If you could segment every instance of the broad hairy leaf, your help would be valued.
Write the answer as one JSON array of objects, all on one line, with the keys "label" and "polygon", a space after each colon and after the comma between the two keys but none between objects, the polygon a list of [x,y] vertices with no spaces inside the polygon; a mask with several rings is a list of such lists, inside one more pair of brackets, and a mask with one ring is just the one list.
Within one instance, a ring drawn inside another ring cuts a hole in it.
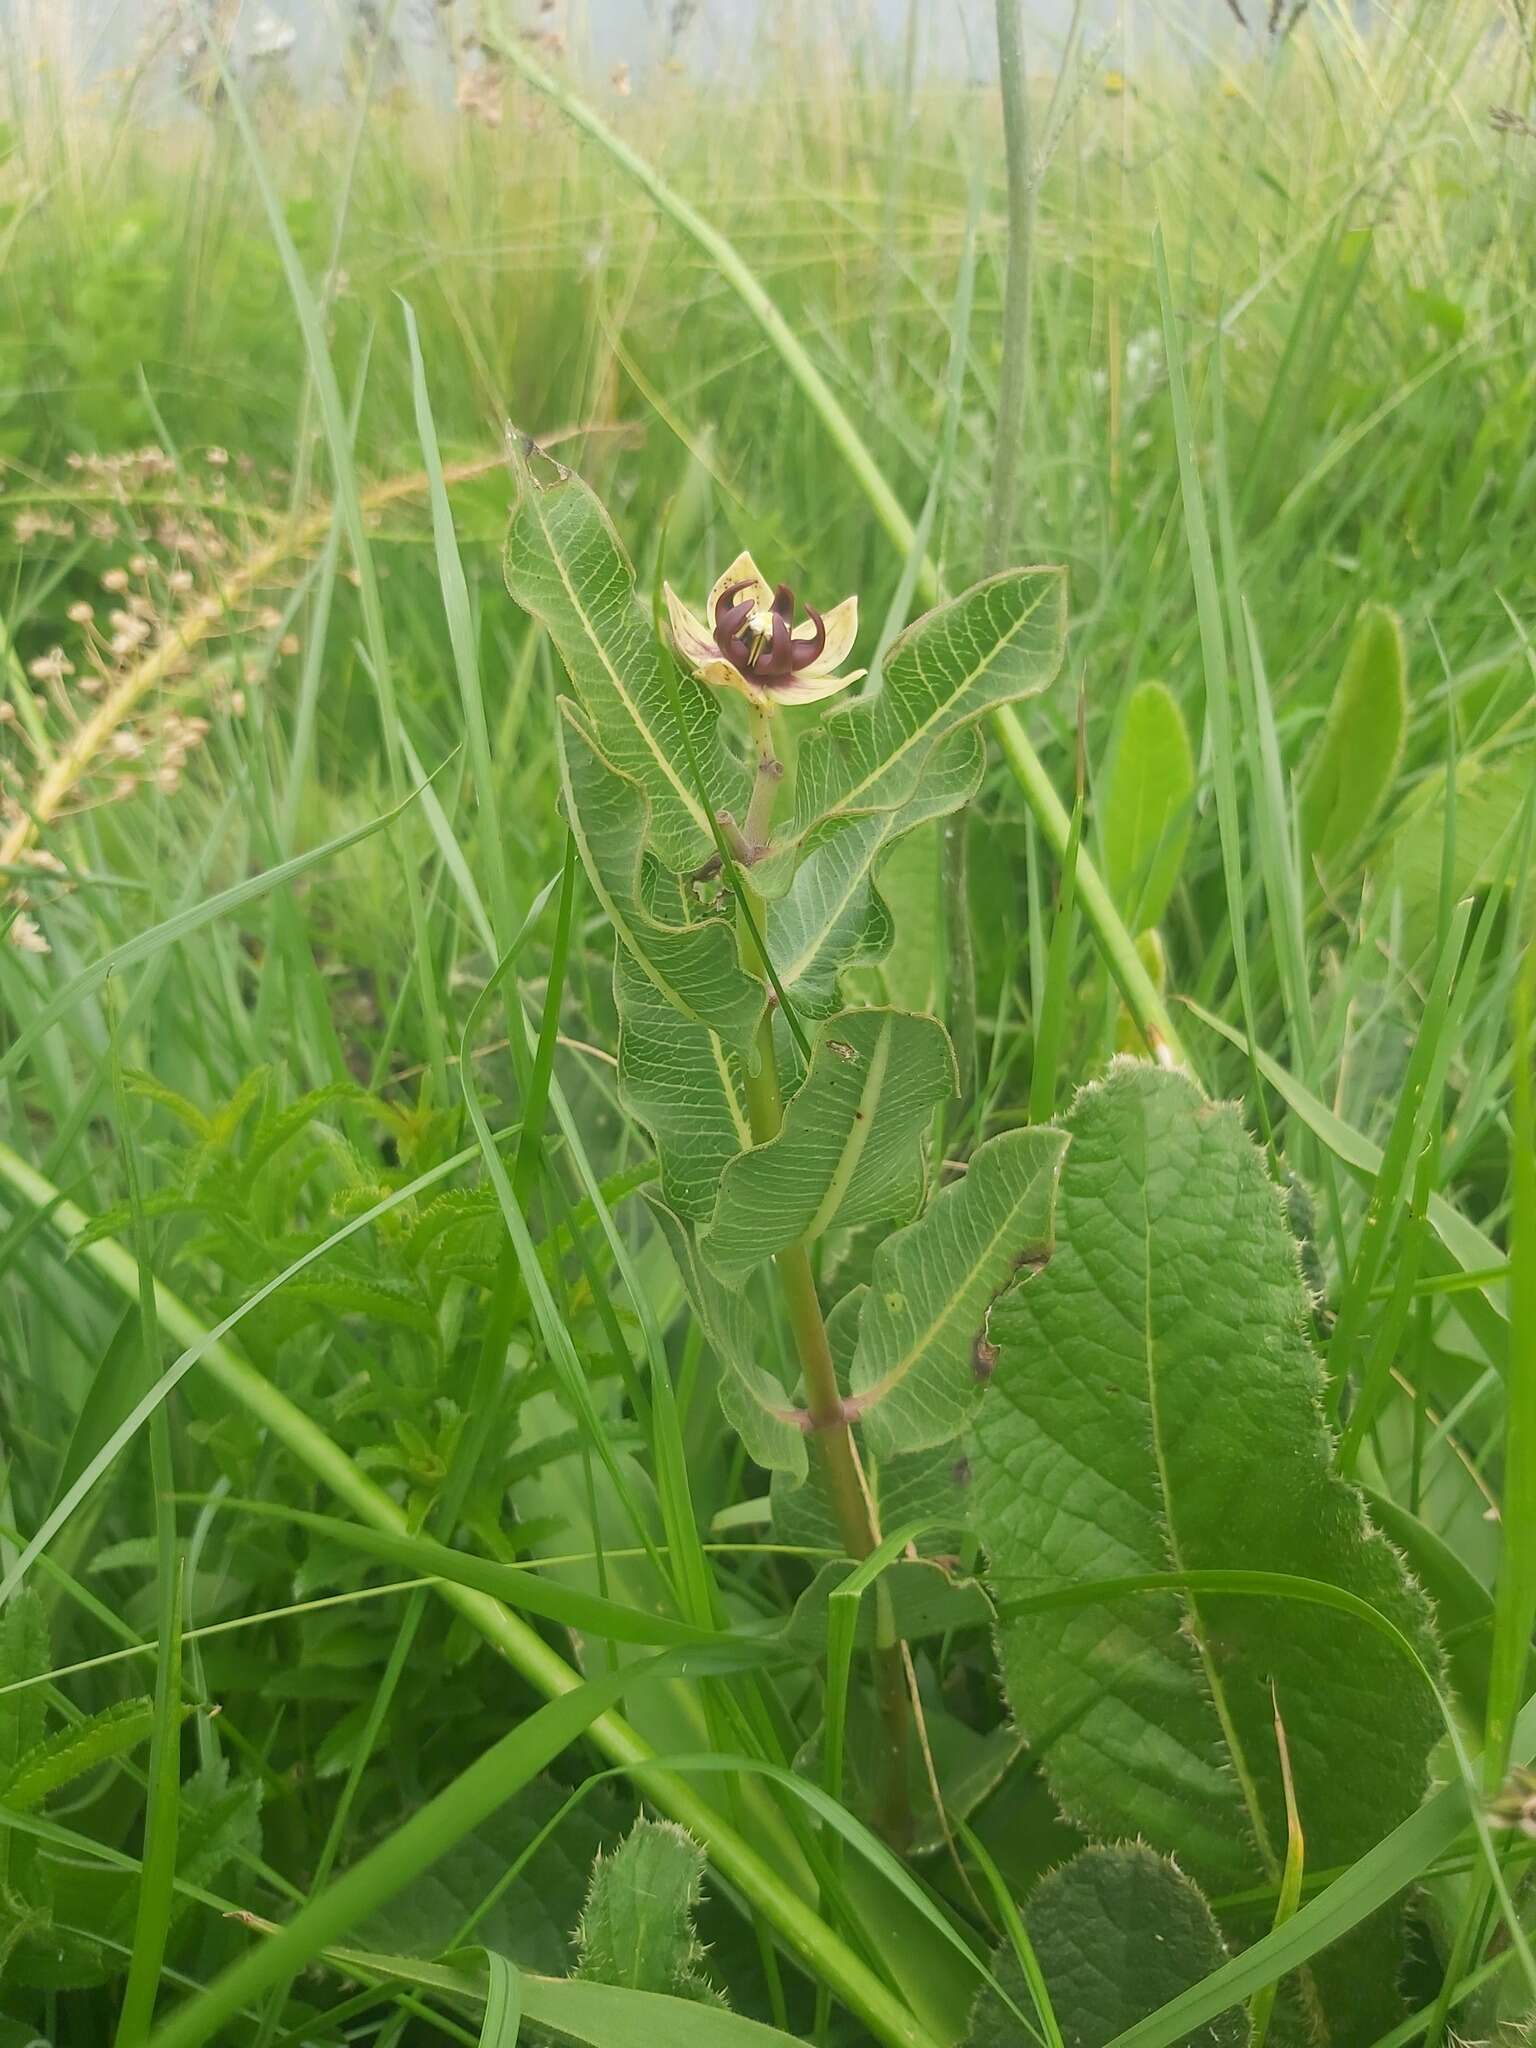
[{"label": "broad hairy leaf", "polygon": [[699,1254],[696,1232],[662,1201],[651,1202],[652,1211],[670,1249],[690,1303],[720,1368],[717,1390],[722,1412],[740,1437],[749,1455],[766,1469],[787,1474],[797,1483],[805,1479],[808,1468],[806,1441],[790,1392],[762,1360],[764,1323],[761,1313],[745,1293],[728,1288],[712,1273]]},{"label": "broad hairy leaf", "polygon": [[994,708],[1035,695],[1049,684],[1061,663],[1065,633],[1065,572],[1052,567],[1009,570],[983,581],[920,617],[893,643],[884,661],[882,686],[872,699],[830,715],[802,741],[797,764],[795,832],[801,839],[833,812],[846,816],[898,808],[916,797],[941,743]]},{"label": "broad hairy leaf", "polygon": [[1405,652],[1402,626],[1397,614],[1382,604],[1368,604],[1361,610],[1322,731],[1305,767],[1300,788],[1300,819],[1304,852],[1326,878],[1342,876],[1362,847],[1370,827],[1390,793],[1402,752],[1408,713]]},{"label": "broad hairy leaf", "polygon": [[[1073,1107],[1052,1262],[998,1303],[990,1322],[998,1366],[973,1428],[974,1512],[998,1600],[1120,1574],[1244,1568],[1322,1580],[1372,1604],[1439,1669],[1427,1606],[1393,1549],[1369,1526],[1359,1494],[1336,1475],[1319,1402],[1320,1372],[1304,1329],[1305,1293],[1280,1194],[1232,1107],[1209,1104],[1185,1076],[1122,1060]],[[1418,1805],[1440,1723],[1435,1699],[1408,1678],[1391,1642],[1327,1606],[1183,1591],[1114,1599],[1067,1614],[1014,1615],[998,1639],[1010,1703],[1068,1817],[1101,1840],[1138,1833],[1214,1894],[1278,1881],[1287,1836],[1274,1718],[1277,1706],[1287,1731],[1310,1868],[1350,1865]],[[1298,1995],[1327,2042],[1371,2041],[1399,2017],[1400,1928],[1391,1914],[1368,1923],[1315,1962]]]},{"label": "broad hairy leaf", "polygon": [[[1123,2030],[1203,1979],[1226,1960],[1227,1948],[1204,1896],[1175,1863],[1140,1844],[1126,1843],[1087,1849],[1045,1877],[1032,1892],[1022,1916],[1065,2048],[1107,2048]],[[982,1989],[973,2012],[966,2048],[1026,2048],[1029,2037],[990,1988]],[[1247,2048],[1251,2031],[1244,2008],[1236,2006],[1189,2033],[1184,2048]],[[994,1957],[994,1971],[1023,2011],[1031,2010],[1024,1971],[1010,1948]]]},{"label": "broad hairy leaf", "polygon": [[876,1252],[872,1281],[861,1309],[849,1388],[866,1440],[878,1455],[929,1449],[950,1441],[967,1425],[995,1363],[987,1334],[988,1310],[1025,1265],[1049,1257],[1056,1185],[1068,1138],[1056,1129],[1027,1129],[1002,1134],[978,1147],[964,1176],[937,1194],[921,1218],[885,1241]]},{"label": "broad hairy leaf", "polygon": [[665,1201],[680,1217],[701,1224],[712,1214],[725,1165],[751,1145],[751,1132],[742,1092],[738,1055],[726,1047],[717,1031],[683,1015],[658,989],[626,947],[615,952],[614,991],[619,1022],[618,1075],[620,1102],[650,1133],[657,1155]]},{"label": "broad hairy leaf", "polygon": [[[690,1022],[716,1030],[727,1045],[743,1049],[753,1034],[764,1003],[763,986],[739,966],[734,929],[726,919],[713,917],[689,924],[667,921],[666,889],[646,851],[648,804],[642,785],[613,766],[600,751],[593,732],[574,703],[561,699],[558,733],[561,774],[569,819],[588,877],[619,939],[656,991]],[[662,916],[651,906],[658,895],[664,900]]]},{"label": "broad hairy leaf", "polygon": [[719,2006],[723,2001],[703,1969],[705,1952],[693,1919],[702,1895],[704,1854],[678,1825],[641,1818],[613,1851],[596,1857],[576,1934],[578,1960],[573,1975],[579,1979]]},{"label": "broad hairy leaf", "polygon": [[716,1212],[700,1240],[702,1253],[721,1277],[734,1284],[774,1253],[828,1230],[911,1215],[921,1198],[924,1172],[921,1142],[934,1106],[954,1093],[954,1063],[946,1032],[935,1019],[888,1009],[842,1010],[827,1020],[817,1037],[805,1081],[788,1105],[780,1135],[737,1158],[724,1170]]},{"label": "broad hairy leaf", "polygon": [[1162,681],[1150,680],[1137,685],[1127,704],[1110,769],[1100,796],[1105,880],[1133,933],[1140,933],[1160,922],[1175,885],[1189,838],[1195,782],[1195,764],[1186,724],[1176,699]]},{"label": "broad hairy leaf", "polygon": [[[665,865],[677,871],[698,865],[714,850],[708,810],[726,808],[744,816],[749,778],[721,744],[717,707],[708,692],[685,678],[674,690],[649,614],[637,596],[632,569],[604,508],[581,478],[539,456],[534,463],[513,455],[516,489],[503,566],[512,598],[547,631],[569,674],[599,751],[647,798],[651,846]],[[708,809],[693,776],[679,708],[709,804]]]}]

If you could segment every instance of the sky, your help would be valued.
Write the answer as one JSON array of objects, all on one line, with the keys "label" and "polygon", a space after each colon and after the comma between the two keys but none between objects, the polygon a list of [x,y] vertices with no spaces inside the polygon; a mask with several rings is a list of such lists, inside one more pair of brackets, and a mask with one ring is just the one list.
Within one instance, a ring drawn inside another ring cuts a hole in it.
[{"label": "sky", "polygon": [[[892,66],[899,61],[910,5],[915,6],[921,73],[930,78],[990,78],[995,72],[993,0],[558,0],[553,18],[567,25],[574,61],[604,75],[621,61],[629,66],[637,87],[671,49],[699,77],[722,77],[746,60],[758,36],[797,18],[806,37],[836,33]],[[164,15],[175,0],[0,0],[0,31],[36,43],[58,39],[70,46],[87,76],[127,61],[148,26]],[[1123,8],[1131,16],[1139,48],[1196,48],[1234,32],[1226,0],[1081,0],[1090,37],[1109,33]],[[321,77],[336,49],[336,24],[358,0],[243,0],[242,23],[252,31],[264,15],[295,31],[294,62],[302,76]],[[441,68],[444,18],[468,25],[473,0],[393,0],[401,41],[425,79]],[[1033,61],[1047,65],[1072,16],[1073,0],[1022,0]],[[509,20],[536,19],[539,0],[505,0]],[[687,21],[672,41],[668,30],[675,17]],[[391,0],[371,0],[386,14]]]}]

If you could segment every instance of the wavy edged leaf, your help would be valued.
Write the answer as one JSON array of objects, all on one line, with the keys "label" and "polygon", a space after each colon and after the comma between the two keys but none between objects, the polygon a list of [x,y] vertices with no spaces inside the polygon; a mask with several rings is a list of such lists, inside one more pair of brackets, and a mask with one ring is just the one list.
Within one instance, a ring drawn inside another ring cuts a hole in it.
[{"label": "wavy edged leaf", "polygon": [[1051,1250],[1055,1193],[1068,1136],[1059,1130],[1034,1128],[1001,1134],[978,1148],[964,1176],[938,1193],[921,1218],[885,1241],[876,1252],[871,1287],[862,1305],[849,1385],[867,1442],[880,1456],[934,1448],[954,1438],[969,1422],[991,1373],[992,1356],[986,1333],[988,1311],[1026,1262],[1044,1261]]},{"label": "wavy edged leaf", "polygon": [[720,1276],[735,1285],[757,1264],[788,1247],[831,1229],[910,1216],[921,1198],[925,1175],[921,1144],[933,1108],[954,1093],[954,1060],[945,1030],[934,1018],[874,1007],[841,1012],[828,1019],[817,1038],[806,1078],[786,1109],[780,1135],[736,1159],[725,1170],[713,1219],[699,1240],[703,1256]]},{"label": "wavy edged leaf", "polygon": [[1300,821],[1304,852],[1326,878],[1343,875],[1361,850],[1369,829],[1390,793],[1402,753],[1409,710],[1403,628],[1395,611],[1374,602],[1361,609],[1322,731],[1303,772],[1300,791]]},{"label": "wavy edged leaf", "polygon": [[830,716],[802,742],[797,770],[796,831],[802,837],[833,812],[849,815],[897,808],[916,797],[936,749],[950,736],[993,709],[1035,695],[1049,684],[1060,665],[1065,642],[1066,577],[1060,568],[1024,568],[990,577],[920,617],[893,643],[884,662],[882,686],[872,699]]},{"label": "wavy edged leaf", "polygon": [[[1107,2048],[1123,2030],[1203,1979],[1226,1960],[1228,1951],[1203,1894],[1171,1861],[1134,1842],[1090,1848],[1046,1876],[1031,1893],[1023,1918],[1065,2048]],[[966,2048],[1024,2048],[1028,2037],[994,1992],[984,1987],[974,2008]],[[1251,2031],[1244,2009],[1236,2005],[1186,2036],[1186,2048],[1247,2048]],[[994,1971],[1022,2010],[1030,2010],[1026,1975],[1010,1949],[994,1958]]]},{"label": "wavy edged leaf", "polygon": [[[1074,1105],[1051,1264],[997,1305],[990,1324],[1000,1358],[974,1428],[975,1516],[1001,1600],[1120,1573],[1243,1568],[1321,1580],[1369,1603],[1412,1640],[1432,1671],[1439,1665],[1425,1604],[1394,1550],[1368,1524],[1359,1494],[1333,1473],[1297,1253],[1277,1190],[1232,1107],[1207,1103],[1186,1077],[1123,1061]],[[1330,1607],[1187,1592],[1119,1600],[1037,1620],[1017,1614],[999,1633],[1011,1706],[1067,1814],[1100,1839],[1139,1833],[1214,1893],[1278,1881],[1287,1834],[1271,1684],[1286,1725],[1311,1866],[1349,1866],[1418,1805],[1440,1717],[1427,1689],[1407,1681],[1393,1644]],[[1399,1926],[1390,1915],[1364,1926],[1313,1965],[1325,2041],[1372,2040],[1398,2018]]]},{"label": "wavy edged leaf", "polygon": [[1101,802],[1105,881],[1134,934],[1143,932],[1160,922],[1179,874],[1190,833],[1195,782],[1195,762],[1184,717],[1176,699],[1160,680],[1141,682],[1129,698]]},{"label": "wavy edged leaf", "polygon": [[978,789],[985,766],[985,746],[978,731],[964,730],[938,749],[912,798],[901,806],[848,819],[830,818],[799,844],[795,875],[784,895],[767,906],[767,946],[780,980],[803,1009],[818,1015],[837,1005],[843,970],[883,960],[895,937],[894,917],[876,885],[876,871],[907,833],[966,804]]},{"label": "wavy edged leaf", "polygon": [[789,1393],[771,1370],[757,1361],[764,1321],[746,1295],[725,1287],[711,1272],[699,1255],[696,1232],[662,1202],[651,1199],[652,1212],[670,1249],[689,1300],[720,1367],[717,1392],[723,1414],[740,1437],[749,1455],[765,1469],[786,1474],[798,1485],[808,1472],[807,1442]]},{"label": "wavy edged leaf", "polygon": [[693,1918],[702,1896],[705,1857],[698,1845],[678,1825],[641,1818],[614,1851],[596,1857],[577,1931],[578,1964],[572,1974],[577,1979],[719,2006],[724,2002],[703,1969],[705,1952]]},{"label": "wavy edged leaf", "polygon": [[656,1151],[666,1204],[691,1223],[703,1223],[712,1214],[726,1164],[751,1146],[751,1130],[743,1097],[738,1056],[725,1047],[718,1033],[687,1018],[664,998],[630,953],[620,946],[615,957],[614,990],[619,1022],[618,1083],[621,1105],[648,1130]]},{"label": "wavy edged leaf", "polygon": [[694,1024],[717,1031],[728,1046],[746,1048],[765,1004],[762,985],[740,967],[732,925],[718,917],[685,924],[668,922],[651,908],[654,898],[668,894],[646,852],[650,806],[642,785],[607,761],[578,706],[562,698],[558,726],[560,768],[569,821],[589,879],[620,940],[657,993]]},{"label": "wavy edged leaf", "polygon": [[[664,864],[677,871],[698,865],[714,850],[708,809],[730,808],[743,816],[749,778],[721,744],[717,708],[704,688],[684,679],[674,693],[648,612],[636,594],[632,568],[604,507],[578,475],[540,456],[538,470],[515,450],[511,458],[517,488],[504,558],[505,581],[514,600],[547,631],[573,683],[598,748],[618,772],[635,783],[648,801],[651,845]],[[709,806],[701,797],[689,764],[690,738]]]}]

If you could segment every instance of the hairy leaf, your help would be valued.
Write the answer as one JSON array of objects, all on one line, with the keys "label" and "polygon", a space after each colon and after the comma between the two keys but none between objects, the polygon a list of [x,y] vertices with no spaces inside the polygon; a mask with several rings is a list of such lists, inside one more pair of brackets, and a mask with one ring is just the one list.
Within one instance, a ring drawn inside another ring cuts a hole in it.
[{"label": "hairy leaf", "polygon": [[724,1172],[716,1213],[700,1240],[704,1256],[723,1278],[735,1284],[755,1265],[789,1246],[818,1236],[825,1230],[911,1215],[924,1186],[921,1140],[934,1106],[954,1092],[954,1061],[944,1029],[932,1018],[873,1008],[840,1012],[826,1022],[816,1042],[806,1079],[788,1106],[780,1135],[732,1162]]},{"label": "hairy leaf", "polygon": [[[1120,1574],[1247,1568],[1326,1581],[1374,1604],[1438,1666],[1425,1603],[1390,1546],[1369,1526],[1359,1494],[1335,1474],[1304,1317],[1305,1295],[1281,1196],[1232,1108],[1211,1104],[1182,1076],[1122,1060],[1074,1105],[1051,1264],[997,1304],[990,1327],[999,1352],[992,1388],[974,1423],[975,1513],[998,1599]],[[1350,1865],[1418,1804],[1439,1722],[1436,1705],[1386,1639],[1322,1605],[1189,1593],[1123,1597],[1089,1609],[1006,1619],[999,1640],[1011,1706],[1069,1817],[1100,1839],[1140,1834],[1213,1893],[1278,1881],[1287,1835],[1274,1720],[1277,1705],[1287,1730],[1310,1868]],[[1368,1923],[1315,1963],[1305,1995],[1325,2041],[1374,2040],[1398,2015],[1399,1926],[1391,1916]]]},{"label": "hairy leaf", "polygon": [[596,1859],[577,1932],[578,1962],[573,1974],[579,1979],[712,2004],[723,2002],[703,1971],[704,1950],[693,1922],[702,1891],[704,1853],[678,1825],[641,1818],[617,1849]]},{"label": "hairy leaf", "polygon": [[1055,1129],[1027,1129],[1003,1134],[979,1147],[963,1177],[939,1193],[921,1218],[885,1241],[876,1253],[871,1286],[862,1307],[849,1387],[869,1445],[879,1455],[933,1448],[954,1438],[969,1421],[995,1362],[986,1329],[989,1308],[1025,1263],[1049,1256],[1056,1185],[1068,1139]]},{"label": "hairy leaf", "polygon": [[1401,756],[1408,713],[1405,648],[1401,623],[1395,612],[1378,603],[1362,607],[1321,734],[1303,772],[1300,795],[1300,818],[1304,851],[1326,878],[1346,873],[1391,789]]},{"label": "hairy leaf", "polygon": [[[1044,1878],[1030,1896],[1023,1917],[1065,2048],[1106,2048],[1125,2029],[1205,1977],[1227,1959],[1227,1949],[1203,1894],[1171,1861],[1136,1843],[1088,1849]],[[984,1986],[973,2012],[967,2048],[1024,2048],[1030,2037],[992,1989]],[[1185,2048],[1246,2048],[1251,2031],[1245,2011],[1238,2005],[1186,2036]],[[1025,1975],[1010,1947],[994,1957],[993,1971],[1023,2013],[1032,2010]]]},{"label": "hairy leaf", "polygon": [[641,784],[615,768],[601,753],[591,729],[570,700],[561,699],[558,734],[561,773],[570,824],[590,880],[619,939],[657,992],[689,1021],[716,1030],[727,1045],[744,1048],[755,1029],[764,1001],[763,986],[739,966],[734,930],[726,919],[710,918],[687,924],[668,922],[652,910],[647,871],[647,800]]},{"label": "hairy leaf", "polygon": [[1101,801],[1105,880],[1135,934],[1159,923],[1177,880],[1190,832],[1196,769],[1185,721],[1176,699],[1161,681],[1141,682],[1130,697]]},{"label": "hairy leaf", "polygon": [[[648,803],[650,844],[664,864],[676,871],[698,865],[714,849],[708,811],[729,808],[743,816],[748,792],[747,775],[721,745],[716,707],[706,690],[686,677],[676,682],[677,698],[649,614],[636,595],[632,569],[604,508],[579,476],[539,458],[540,470],[514,455],[517,489],[504,560],[507,585],[514,600],[547,631],[575,687],[596,745],[617,771],[638,785]],[[702,800],[690,766],[684,728],[675,706],[680,707],[709,804]]]}]

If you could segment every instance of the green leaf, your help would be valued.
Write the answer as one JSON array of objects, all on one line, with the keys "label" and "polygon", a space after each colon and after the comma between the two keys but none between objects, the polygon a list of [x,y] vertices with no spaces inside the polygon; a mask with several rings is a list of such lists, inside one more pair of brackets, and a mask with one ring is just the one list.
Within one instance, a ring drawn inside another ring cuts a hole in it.
[{"label": "green leaf", "polygon": [[892,914],[875,885],[875,871],[885,855],[914,829],[960,807],[974,795],[984,770],[985,752],[979,733],[968,731],[958,734],[933,757],[917,791],[902,806],[848,819],[833,816],[798,846],[798,865],[787,892],[767,907],[767,948],[783,985],[803,1010],[822,1015],[837,1003],[843,970],[881,960],[889,949],[896,931]]},{"label": "green leaf", "polygon": [[[1105,2048],[1127,2027],[1198,1982],[1226,1960],[1226,1946],[1200,1889],[1171,1861],[1136,1843],[1088,1849],[1040,1881],[1026,1905],[1024,1920],[1066,2048]],[[982,1990],[974,2010],[966,2048],[1025,2048],[1028,2036],[991,1989]],[[1243,2007],[1235,2006],[1185,2036],[1185,2048],[1246,2048],[1251,2032]],[[994,1971],[1024,2011],[1030,2008],[1024,1971],[1009,1949],[994,1958]]]},{"label": "green leaf", "polygon": [[762,1318],[746,1294],[723,1286],[700,1257],[696,1232],[662,1202],[651,1201],[652,1212],[669,1247],[690,1302],[721,1369],[716,1388],[722,1411],[753,1459],[767,1470],[789,1474],[798,1484],[808,1472],[806,1440],[792,1396],[772,1371],[760,1363]]},{"label": "green leaf", "polygon": [[806,1079],[786,1110],[780,1135],[733,1161],[725,1170],[713,1219],[699,1240],[703,1256],[720,1276],[735,1285],[757,1264],[791,1245],[818,1237],[826,1230],[909,1216],[922,1198],[923,1172],[922,1142],[932,1110],[955,1090],[954,1065],[946,1033],[935,1019],[887,1009],[843,1010],[827,1020],[818,1036]]},{"label": "green leaf", "polygon": [[802,840],[820,820],[899,808],[918,797],[937,750],[946,739],[995,708],[1035,695],[1049,684],[1060,665],[1065,641],[1066,593],[1063,570],[1018,568],[987,579],[918,618],[892,645],[884,662],[882,687],[872,699],[834,714],[804,737],[797,762],[796,836]]},{"label": "green leaf", "polygon": [[1105,879],[1133,934],[1159,924],[1175,885],[1189,839],[1195,783],[1195,764],[1185,721],[1176,699],[1162,682],[1153,680],[1139,684],[1128,701],[1112,762],[1100,798]]},{"label": "green leaf", "polygon": [[657,988],[632,954],[621,945],[615,953],[614,989],[619,1021],[618,1076],[620,1102],[650,1133],[660,1166],[662,1191],[668,1206],[693,1224],[707,1221],[714,1208],[724,1167],[752,1144],[738,1057],[724,1045],[718,1032],[683,1015]]},{"label": "green leaf", "polygon": [[[33,1752],[43,1739],[46,1687],[22,1684],[49,1671],[51,1643],[46,1613],[41,1597],[30,1588],[23,1588],[0,1609],[0,1687],[22,1686],[23,1690],[0,1692],[0,1784],[9,1780],[23,1757]],[[35,1844],[0,1822],[0,1900],[9,1891],[23,1893],[36,1860]]]},{"label": "green leaf", "polygon": [[566,1810],[567,1789],[544,1776],[529,1782],[503,1809],[480,1824],[357,1929],[358,1944],[424,1958],[440,1955],[489,1899],[491,1905],[475,1919],[474,1938],[523,1969],[557,1972],[569,1966],[569,1935],[578,1918],[592,1861],[617,1835],[620,1814],[606,1786]]},{"label": "green leaf", "polygon": [[763,1009],[763,986],[739,966],[734,929],[726,919],[712,918],[685,924],[669,922],[651,908],[654,894],[666,894],[646,850],[649,805],[642,785],[613,766],[602,754],[590,727],[569,699],[561,699],[558,732],[561,773],[569,820],[591,883],[620,940],[657,992],[689,1021],[717,1031],[728,1046],[745,1049]]},{"label": "green leaf", "polygon": [[[1136,1571],[1255,1570],[1323,1581],[1370,1605],[1410,1639],[1431,1671],[1439,1669],[1425,1602],[1332,1465],[1297,1256],[1278,1191],[1231,1107],[1208,1104],[1184,1076],[1120,1061],[1073,1108],[1052,1263],[993,1310],[998,1369],[974,1427],[975,1516],[999,1600]],[[1311,1867],[1350,1865],[1418,1804],[1441,1719],[1428,1688],[1405,1679],[1399,1650],[1330,1607],[1184,1590],[1035,1618],[1018,1612],[999,1632],[1004,1675],[1014,1713],[1068,1816],[1100,1839],[1139,1834],[1213,1893],[1278,1882],[1287,1838],[1274,1709],[1285,1719]],[[1362,1928],[1313,1966],[1325,2041],[1369,2041],[1400,2017],[1398,1925],[1390,1915]]]},{"label": "green leaf", "polygon": [[[879,1577],[880,1598],[869,1597],[859,1602],[853,1640],[858,1647],[871,1648],[879,1641],[915,1641],[957,1630],[990,1626],[994,1609],[980,1585],[974,1580],[958,1577],[936,1562],[903,1558],[887,1565]],[[825,1649],[829,1620],[829,1601],[860,1568],[844,1561],[824,1564],[797,1602],[782,1632],[783,1640],[818,1656]],[[888,1529],[899,1533],[900,1525],[887,1516]]]},{"label": "green leaf", "polygon": [[[676,871],[700,865],[714,850],[708,811],[691,772],[684,734],[650,616],[636,594],[633,572],[605,510],[580,477],[552,463],[547,479],[515,452],[512,459],[517,488],[504,560],[507,585],[514,600],[548,632],[577,692],[594,745],[618,773],[636,786],[647,802],[650,845],[665,865]],[[721,745],[716,707],[705,688],[683,678],[676,695],[711,809],[745,814],[749,778]]]},{"label": "green leaf", "polygon": [[1056,1129],[1028,1129],[1003,1134],[978,1147],[964,1176],[938,1194],[920,1219],[884,1241],[875,1254],[872,1283],[861,1310],[849,1386],[867,1441],[878,1455],[935,1448],[956,1436],[969,1422],[992,1370],[986,1327],[989,1308],[1027,1262],[1044,1261],[1051,1249],[1055,1191],[1068,1139]]},{"label": "green leaf", "polygon": [[103,1764],[127,1754],[148,1739],[155,1721],[153,1703],[147,1696],[124,1701],[31,1746],[0,1778],[0,1805],[21,1813],[40,1805],[57,1789]]},{"label": "green leaf", "polygon": [[693,1918],[702,1894],[704,1853],[678,1825],[641,1818],[615,1851],[597,1856],[577,1931],[578,1963],[573,1975],[579,1979],[719,2006],[723,2001],[703,1970],[704,1952]]},{"label": "green leaf", "polygon": [[1389,794],[1401,759],[1408,712],[1405,650],[1401,621],[1388,607],[1373,603],[1362,607],[1321,734],[1302,774],[1299,801],[1303,849],[1327,880],[1346,874],[1363,847],[1371,826]]},{"label": "green leaf", "polygon": [[[1512,885],[1516,864],[1509,859],[1509,835],[1516,829],[1536,776],[1536,750],[1526,744],[1503,754],[1469,754],[1457,768],[1451,894],[1455,898]],[[1446,778],[1443,773],[1429,779],[1392,819],[1386,841],[1371,863],[1381,883],[1401,890],[1405,915],[1406,965],[1415,963],[1435,945],[1445,842]]]}]

